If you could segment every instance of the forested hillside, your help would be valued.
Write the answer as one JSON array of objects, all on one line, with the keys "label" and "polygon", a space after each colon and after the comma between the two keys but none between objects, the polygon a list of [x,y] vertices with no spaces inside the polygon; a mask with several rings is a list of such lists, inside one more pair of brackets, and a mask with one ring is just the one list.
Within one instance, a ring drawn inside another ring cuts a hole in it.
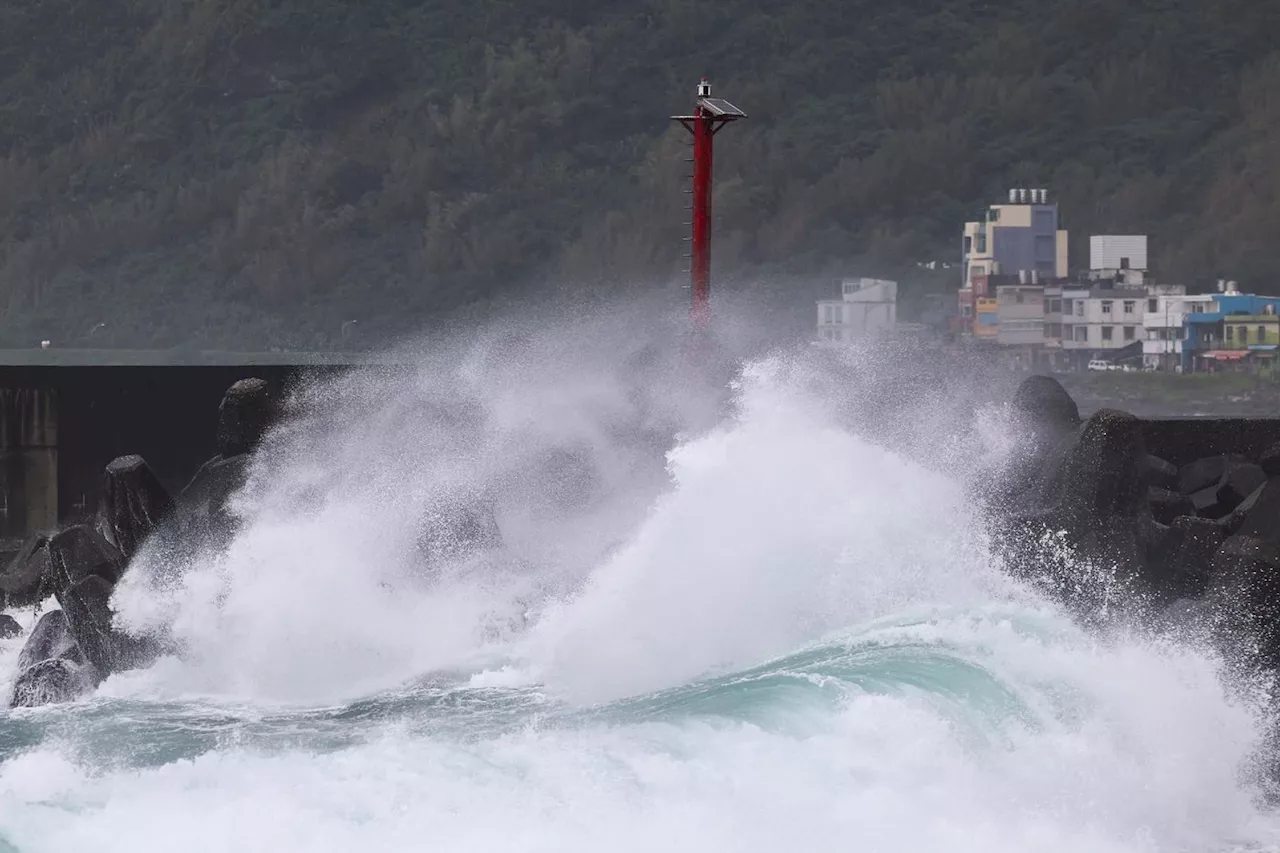
[{"label": "forested hillside", "polygon": [[198,346],[334,346],[344,320],[357,319],[364,342],[539,287],[600,292],[670,286],[681,268],[685,138],[666,118],[687,109],[700,74],[751,115],[718,138],[715,273],[743,288],[910,267],[916,260],[955,259],[959,223],[1011,186],[1049,187],[1061,201],[1078,260],[1091,231],[1150,232],[1161,274],[1194,283],[1226,275],[1264,291],[1280,290],[1280,3],[1256,0],[1003,0],[786,0],[0,0],[0,347],[52,338],[61,345]]}]

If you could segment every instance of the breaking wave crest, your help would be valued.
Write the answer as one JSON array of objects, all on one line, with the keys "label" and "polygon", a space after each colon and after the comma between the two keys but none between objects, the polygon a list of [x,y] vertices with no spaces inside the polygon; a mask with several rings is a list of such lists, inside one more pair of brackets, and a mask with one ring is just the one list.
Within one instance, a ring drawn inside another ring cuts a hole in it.
[{"label": "breaking wave crest", "polygon": [[[968,388],[909,402],[892,392],[903,372],[865,354],[786,350],[739,359],[757,343],[747,333],[721,340],[701,371],[668,339],[631,345],[642,317],[615,311],[609,318],[486,331],[404,355],[405,367],[301,388],[290,420],[269,437],[236,504],[238,533],[177,572],[163,547],[144,551],[116,595],[121,620],[166,639],[174,652],[146,670],[113,676],[90,701],[10,714],[0,721],[0,849],[41,850],[617,850],[1158,851],[1265,849],[1278,840],[1253,771],[1269,721],[1210,654],[1187,641],[1127,629],[1093,635],[1004,573],[990,554],[975,508],[956,476],[999,450],[997,436],[961,404]],[[501,538],[470,535],[490,519]]]}]

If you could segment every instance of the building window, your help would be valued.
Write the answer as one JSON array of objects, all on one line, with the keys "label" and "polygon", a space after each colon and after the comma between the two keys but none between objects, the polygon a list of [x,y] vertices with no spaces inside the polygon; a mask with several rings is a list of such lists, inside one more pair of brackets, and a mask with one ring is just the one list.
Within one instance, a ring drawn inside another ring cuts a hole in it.
[{"label": "building window", "polygon": [[1225,339],[1228,341],[1233,341],[1234,337],[1235,327],[1228,325],[1225,329]]},{"label": "building window", "polygon": [[1123,336],[1124,340],[1129,341],[1135,340],[1136,336],[1136,327],[1125,326]]},{"label": "building window", "polygon": [[1078,317],[1084,317],[1084,300],[1075,300],[1075,315]]},{"label": "building window", "polygon": [[1147,309],[1148,313],[1156,313],[1158,310],[1158,299],[1149,299],[1147,302]]},{"label": "building window", "polygon": [[1073,339],[1078,342],[1087,342],[1088,338],[1088,326],[1073,326],[1074,334]]},{"label": "building window", "polygon": [[976,236],[976,252],[980,254],[985,254],[987,251],[987,237],[985,232],[979,232]]},{"label": "building window", "polygon": [[1103,326],[1101,332],[1103,342],[1113,340],[1113,327],[1107,326]]},{"label": "building window", "polygon": [[1102,306],[1101,310],[1104,315],[1110,315],[1112,312],[1112,306],[1113,304],[1111,300],[1102,300],[1101,305]]},{"label": "building window", "polygon": [[972,252],[972,242],[973,244],[972,236],[966,235],[964,238],[964,254],[967,255]]},{"label": "building window", "polygon": [[1063,305],[1062,300],[1058,299],[1053,299],[1051,305],[1051,311],[1054,313],[1061,313],[1063,309]]},{"label": "building window", "polygon": [[[1242,346],[1248,344],[1249,337],[1248,332],[1248,328],[1242,325],[1239,329],[1239,342]],[[1232,329],[1229,325],[1227,328]]]},{"label": "building window", "polygon": [[962,307],[962,316],[967,317],[971,317],[973,312],[972,306],[967,304]]},{"label": "building window", "polygon": [[1135,313],[1136,307],[1136,302],[1132,300],[1127,300],[1123,302],[1124,314],[1131,315]]},{"label": "building window", "polygon": [[1256,334],[1258,343],[1264,343],[1266,340],[1266,328],[1260,325],[1256,329]]}]

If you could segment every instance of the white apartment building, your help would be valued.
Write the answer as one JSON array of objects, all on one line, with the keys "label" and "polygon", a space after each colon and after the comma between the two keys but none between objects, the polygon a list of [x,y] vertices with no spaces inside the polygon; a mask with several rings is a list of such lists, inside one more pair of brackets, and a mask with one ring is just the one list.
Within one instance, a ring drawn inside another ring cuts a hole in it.
[{"label": "white apartment building", "polygon": [[1184,285],[1161,285],[1148,288],[1143,321],[1144,330],[1143,353],[1144,367],[1171,371],[1181,364],[1181,356],[1185,334],[1185,315],[1193,313],[1213,313],[1219,310],[1213,295],[1186,295]]},{"label": "white apartment building", "polygon": [[1085,360],[1085,355],[1123,349],[1145,338],[1144,324],[1146,292],[1144,288],[1064,286],[1062,292],[1062,350],[1079,354],[1077,360]]},{"label": "white apartment building", "polygon": [[844,280],[841,285],[842,298],[838,300],[818,300],[817,336],[820,341],[849,342],[864,336],[893,332],[897,325],[897,282],[890,280],[859,278]]}]

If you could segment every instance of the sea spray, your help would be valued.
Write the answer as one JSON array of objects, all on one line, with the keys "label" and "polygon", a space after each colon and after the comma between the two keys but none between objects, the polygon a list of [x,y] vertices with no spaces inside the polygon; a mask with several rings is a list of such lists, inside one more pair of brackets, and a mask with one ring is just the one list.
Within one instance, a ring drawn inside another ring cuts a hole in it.
[{"label": "sea spray", "polygon": [[[635,334],[635,316],[527,328],[514,340],[508,327],[438,344],[383,378],[362,373],[302,390],[291,419],[269,438],[235,507],[241,528],[228,547],[202,554],[174,581],[158,551],[143,555],[116,599],[124,620],[170,639],[174,653],[148,670],[115,676],[84,703],[11,713],[0,723],[0,839],[22,851],[272,850],[779,851],[1219,851],[1275,843],[1275,819],[1259,807],[1247,768],[1266,728],[1255,708],[1227,690],[1217,658],[1195,645],[1135,632],[1094,635],[1003,572],[989,553],[974,505],[952,476],[999,452],[1000,422],[987,415],[981,431],[956,421],[969,388],[940,388],[933,406],[882,391],[913,364],[881,365],[866,353],[784,351],[745,360],[732,387],[716,376],[689,376]],[[422,515],[442,496],[492,501],[503,544],[448,563],[423,564],[417,544]]]},{"label": "sea spray", "polygon": [[861,619],[884,613],[944,604],[977,603],[1018,591],[993,568],[962,490],[941,476],[839,429],[822,403],[795,392],[792,379],[801,368],[785,358],[755,363],[739,383],[738,412],[732,421],[674,450],[669,458],[673,485],[622,550],[594,572],[583,593],[549,617],[538,640],[550,644],[547,678],[579,698],[599,699],[662,688],[719,668],[744,666]]}]

